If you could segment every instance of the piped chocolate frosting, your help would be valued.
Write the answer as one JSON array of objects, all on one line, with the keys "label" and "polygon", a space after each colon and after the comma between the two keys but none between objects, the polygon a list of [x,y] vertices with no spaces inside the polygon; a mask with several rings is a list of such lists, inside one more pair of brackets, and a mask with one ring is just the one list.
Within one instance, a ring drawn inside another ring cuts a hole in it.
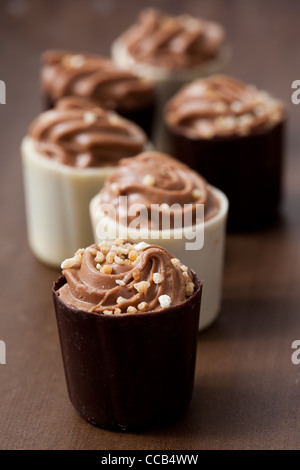
[{"label": "piped chocolate frosting", "polygon": [[[219,210],[219,203],[206,181],[197,173],[185,165],[165,154],[154,151],[147,151],[133,158],[121,160],[117,168],[107,180],[101,194],[101,204],[111,204],[115,207],[117,219],[123,224],[123,208],[118,196],[127,196],[128,208],[136,204],[140,204],[147,209],[147,219],[140,218],[141,226],[157,229],[161,229],[161,217],[152,217],[155,211],[162,214],[166,212],[170,213],[170,226],[173,227],[176,220],[188,220],[188,213],[191,212],[191,219],[193,225],[197,223],[196,216],[196,204],[204,204],[204,220],[208,220],[216,215]],[[128,224],[137,216],[126,213],[126,218]],[[159,225],[153,227],[155,223]]]},{"label": "piped chocolate frosting", "polygon": [[39,153],[62,164],[80,168],[111,166],[116,165],[120,158],[133,156],[145,149],[147,138],[143,131],[135,124],[119,116],[115,113],[98,107],[93,102],[74,97],[66,97],[58,101],[54,109],[45,112],[38,116],[32,124],[29,130],[29,135],[35,141],[36,149]]},{"label": "piped chocolate frosting", "polygon": [[216,57],[224,43],[224,30],[219,24],[185,14],[174,17],[163,13],[158,10],[150,8],[142,11],[138,17],[137,22],[125,32],[122,38],[126,45],[128,52],[135,61],[140,63],[144,63],[169,69],[185,69],[201,65],[206,61]]},{"label": "piped chocolate frosting", "polygon": [[43,92],[54,102],[63,97],[68,96],[76,96],[93,100],[100,106],[109,109],[128,111],[146,107],[153,102],[155,93],[154,86],[151,81],[136,76],[129,71],[123,70],[117,67],[111,59],[91,54],[70,52],[57,50],[49,50],[44,53],[41,59],[42,63],[41,78]]},{"label": "piped chocolate frosting", "polygon": [[222,75],[215,75],[202,79],[198,79],[183,87],[168,103],[165,110],[167,125],[179,133],[195,139],[200,138],[208,139],[216,137],[226,138],[232,136],[243,136],[261,133],[273,127],[284,118],[284,106],[280,101],[271,97],[268,93],[230,77]]},{"label": "piped chocolate frosting", "polygon": [[66,260],[62,263],[63,273],[67,281],[57,292],[65,304],[80,310],[108,315],[116,315],[158,311],[184,303],[194,292],[193,276],[190,270],[164,248],[142,242],[135,244],[119,239],[114,242],[106,241],[99,245],[95,244],[85,249],[78,250],[74,257]]}]

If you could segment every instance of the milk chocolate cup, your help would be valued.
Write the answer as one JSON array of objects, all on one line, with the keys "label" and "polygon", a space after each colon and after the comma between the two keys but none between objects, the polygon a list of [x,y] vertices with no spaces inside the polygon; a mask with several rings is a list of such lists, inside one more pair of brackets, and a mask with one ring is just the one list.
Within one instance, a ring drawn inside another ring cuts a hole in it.
[{"label": "milk chocolate cup", "polygon": [[262,133],[245,136],[234,136],[226,138],[198,139],[193,139],[180,134],[169,126],[168,131],[172,151],[174,156],[197,171],[211,183],[221,189],[227,196],[230,202],[230,209],[228,219],[228,229],[234,231],[245,231],[263,228],[273,223],[278,213],[278,207],[281,199],[282,189],[283,159],[284,149],[285,119],[270,129]]},{"label": "milk chocolate cup", "polygon": [[182,304],[156,312],[115,315],[106,315],[79,310],[65,304],[57,294],[57,290],[67,281],[62,275],[53,286],[53,295],[65,373],[69,396],[74,407],[85,420],[100,427],[123,430],[133,430],[159,423],[178,416],[185,411],[192,397],[196,357],[197,335],[201,298],[202,286],[194,272],[195,293]]},{"label": "milk chocolate cup", "polygon": [[93,238],[93,233],[89,216],[89,203],[91,199],[103,185],[106,178],[113,171],[114,167],[92,168],[83,169],[61,164],[43,156],[36,151],[33,139],[29,137],[25,137],[22,143],[21,150],[23,169],[28,237],[30,246],[34,254],[43,262],[54,267],[59,267],[63,259],[70,257],[79,247],[91,245]]},{"label": "milk chocolate cup", "polygon": [[115,221],[104,216],[98,209],[101,204],[101,192],[92,199],[90,203],[90,212],[94,234],[95,242],[100,243],[104,239],[99,237],[98,225],[102,224],[106,227],[107,239],[113,239],[119,237],[124,237],[124,230],[129,238],[137,242],[144,241],[150,244],[156,243],[165,248],[187,266],[191,267],[196,273],[203,283],[203,292],[201,314],[199,324],[200,331],[212,324],[216,319],[220,311],[222,296],[222,284],[225,244],[226,225],[228,210],[228,200],[224,193],[214,187],[208,186],[217,199],[220,207],[217,215],[204,222],[204,243],[202,249],[188,249],[186,244],[192,237],[192,233],[196,234],[200,240],[203,227],[203,223],[186,229],[189,233],[186,238],[183,238],[181,229],[177,228],[169,231],[149,231],[147,236],[143,231],[139,232],[135,229],[125,227]]}]

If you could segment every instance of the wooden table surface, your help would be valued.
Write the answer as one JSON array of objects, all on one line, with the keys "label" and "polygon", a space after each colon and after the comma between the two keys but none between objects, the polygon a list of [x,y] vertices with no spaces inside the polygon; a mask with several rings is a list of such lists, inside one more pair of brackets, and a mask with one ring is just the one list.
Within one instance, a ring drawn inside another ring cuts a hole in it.
[{"label": "wooden table surface", "polygon": [[58,272],[40,264],[32,255],[27,245],[19,145],[31,121],[41,109],[38,79],[40,52],[51,47],[106,53],[112,40],[130,24],[143,3],[139,1],[95,0],[60,1],[34,0],[3,0],[0,6],[0,77],[7,85],[7,105],[0,105],[1,162],[0,181],[1,204],[0,339],[6,342],[7,365],[0,365],[0,449],[161,449],[165,450],[234,449],[300,449],[300,367],[291,363],[291,343],[300,337],[300,179],[299,140],[300,108],[291,103],[291,82],[300,78],[299,0],[210,0],[199,2],[192,0],[151,2],[175,13],[184,11],[218,20],[226,26],[233,49],[233,56],[229,71],[239,77],[268,90],[286,102],[290,111],[285,178],[285,193],[280,223],[271,229],[252,234],[228,235],[222,312],[217,323],[199,336],[196,374],[193,400],[186,415],[178,421],[146,432],[123,434],[98,429],[80,419],[68,401],[50,289]]}]

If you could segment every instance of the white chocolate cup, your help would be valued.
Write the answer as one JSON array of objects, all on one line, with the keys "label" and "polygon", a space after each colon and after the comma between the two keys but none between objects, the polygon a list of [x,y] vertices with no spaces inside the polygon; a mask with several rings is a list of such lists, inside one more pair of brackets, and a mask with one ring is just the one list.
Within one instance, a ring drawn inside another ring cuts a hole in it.
[{"label": "white chocolate cup", "polygon": [[[115,221],[104,216],[96,209],[100,206],[101,192],[94,197],[90,203],[90,212],[95,240],[98,244],[105,239],[99,237],[97,230],[98,224],[102,223],[106,225],[107,239],[113,239],[122,235],[127,230],[128,238],[133,240],[137,243],[144,241],[150,244],[158,244],[164,247],[184,264],[190,268],[194,269],[201,281],[203,281],[203,288],[199,329],[202,330],[210,325],[217,317],[221,307],[223,266],[224,258],[226,227],[226,223],[228,211],[228,200],[224,193],[210,185],[210,188],[219,202],[220,206],[218,214],[209,220],[204,222],[204,243],[202,248],[198,250],[186,250],[186,244],[189,240],[182,238],[180,239],[176,238],[176,231],[181,229],[171,230],[168,234],[168,239],[164,238],[163,231],[153,231],[148,234],[148,238],[144,237],[135,230],[122,226]],[[203,225],[192,227],[191,231],[203,230]]]},{"label": "white chocolate cup", "polygon": [[23,169],[27,226],[29,244],[34,254],[43,262],[54,267],[59,267],[63,260],[72,256],[79,248],[89,246],[93,241],[93,233],[89,216],[89,203],[92,197],[102,189],[106,177],[115,169],[112,167],[80,169],[61,164],[45,157],[36,151],[34,139],[25,136],[22,143],[21,150]]},{"label": "white chocolate cup", "polygon": [[137,75],[143,77],[147,78],[155,82],[157,87],[158,97],[156,116],[156,125],[154,131],[153,141],[157,149],[165,152],[169,152],[169,144],[166,132],[163,123],[163,113],[164,107],[169,99],[185,84],[197,78],[201,78],[216,73],[221,73],[226,67],[229,61],[231,55],[229,46],[223,46],[217,57],[208,60],[203,64],[188,69],[176,70],[172,70],[158,66],[137,62],[128,51],[124,38],[121,36],[114,41],[112,45],[111,52],[112,57],[117,66],[124,69],[130,70]]}]

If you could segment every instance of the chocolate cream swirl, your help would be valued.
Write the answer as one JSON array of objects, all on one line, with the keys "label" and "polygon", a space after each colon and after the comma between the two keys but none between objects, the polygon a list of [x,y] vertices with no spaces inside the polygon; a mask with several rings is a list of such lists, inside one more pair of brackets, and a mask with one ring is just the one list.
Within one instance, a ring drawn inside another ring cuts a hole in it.
[{"label": "chocolate cream swirl", "polygon": [[123,70],[119,68],[108,58],[90,54],[73,53],[65,51],[53,50],[48,50],[42,56],[42,65],[41,78],[43,91],[50,97],[53,102],[62,97],[67,96],[77,96],[94,100],[100,106],[108,109],[112,109],[122,111],[142,108],[152,103],[154,99],[154,86],[151,81],[136,76],[129,71]]},{"label": "chocolate cream swirl", "polygon": [[[181,225],[190,219],[193,225],[197,223],[197,204],[204,204],[204,219],[208,220],[216,215],[219,210],[219,203],[208,184],[199,174],[180,162],[165,154],[153,151],[147,151],[133,158],[121,160],[117,168],[107,180],[101,194],[100,204],[112,204],[115,208],[117,220],[124,225],[124,216],[128,225],[139,213],[135,215],[124,214],[122,205],[119,196],[126,196],[128,209],[134,204],[138,204],[147,209],[147,219],[143,218],[140,222],[142,227],[147,227],[151,229],[162,229],[162,220],[161,215],[165,213],[170,214],[170,227],[174,229],[174,220],[180,220]],[[159,215],[151,219],[154,211]],[[160,205],[156,209],[153,205]]]},{"label": "chocolate cream swirl", "polygon": [[180,133],[192,138],[201,138],[226,137],[234,135],[246,135],[260,133],[274,126],[284,118],[284,105],[264,91],[257,90],[254,86],[245,84],[233,78],[221,75],[217,75],[196,80],[185,86],[170,100],[165,109],[166,120],[169,127]]},{"label": "chocolate cream swirl", "polygon": [[193,275],[187,267],[183,265],[166,250],[158,246],[143,243],[135,244],[122,240],[117,240],[113,242],[103,242],[99,245],[95,244],[85,249],[80,249],[73,258],[66,260],[62,263],[63,273],[67,282],[59,289],[58,294],[67,305],[85,311],[106,314],[112,314],[137,313],[158,311],[181,304],[194,293]]},{"label": "chocolate cream swirl", "polygon": [[135,61],[145,63],[170,69],[184,69],[201,65],[206,61],[216,57],[224,43],[224,30],[219,24],[190,16],[185,14],[176,17],[172,17],[161,12],[155,9],[147,9],[141,12],[136,23],[123,35],[122,39],[125,43],[128,51]]},{"label": "chocolate cream swirl", "polygon": [[46,157],[65,165],[81,168],[111,166],[116,165],[119,158],[133,156],[145,149],[147,138],[143,131],[135,124],[120,117],[115,113],[98,107],[92,102],[74,97],[66,97],[58,101],[54,109],[45,112],[38,116],[29,129],[29,135],[35,142],[37,151]]}]

